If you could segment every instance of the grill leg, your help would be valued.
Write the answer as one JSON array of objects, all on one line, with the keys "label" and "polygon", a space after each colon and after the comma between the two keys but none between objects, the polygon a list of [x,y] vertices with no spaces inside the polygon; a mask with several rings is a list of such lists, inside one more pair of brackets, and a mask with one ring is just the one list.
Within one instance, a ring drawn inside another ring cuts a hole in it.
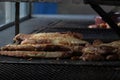
[{"label": "grill leg", "polygon": [[15,9],[16,7],[15,12],[15,34],[16,36],[19,32],[19,27],[20,19],[19,21],[20,12],[19,14],[20,10],[20,3],[18,2],[15,3]]}]

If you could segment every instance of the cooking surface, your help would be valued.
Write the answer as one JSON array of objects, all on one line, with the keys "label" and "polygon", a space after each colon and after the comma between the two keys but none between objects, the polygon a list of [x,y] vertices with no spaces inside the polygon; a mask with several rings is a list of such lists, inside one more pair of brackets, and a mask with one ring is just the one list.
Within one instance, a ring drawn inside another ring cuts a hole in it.
[{"label": "cooking surface", "polygon": [[[115,31],[113,31],[110,29],[87,29],[83,27],[82,29],[79,23],[80,22],[73,22],[75,21],[69,22],[71,21],[66,22],[60,21],[56,21],[58,22],[54,22],[47,25],[49,26],[45,26],[44,28],[40,28],[36,31],[33,33],[44,32],[57,32],[55,31],[59,32],[70,31],[75,32],[79,32],[83,34],[85,40],[87,40],[91,42],[96,39],[100,39],[104,41],[105,42],[113,41],[113,40],[117,40],[119,39],[114,32]],[[118,66],[120,65],[120,61],[85,61],[87,62],[79,60],[62,59],[46,59],[30,58],[22,58],[12,57],[4,56],[0,56],[0,62],[3,63],[18,63],[16,64],[20,63],[35,64],[42,64],[40,63],[45,64],[66,64],[70,65],[68,64],[77,65],[91,65],[95,66],[93,65],[104,66]],[[114,35],[114,39],[113,38]],[[110,35],[112,36],[109,36]]]},{"label": "cooking surface", "polygon": [[[65,21],[57,20],[55,21],[50,23],[46,26],[42,27],[40,27],[32,32],[32,33],[45,32],[64,32],[66,31],[79,32],[83,34],[84,38],[85,39],[91,42],[96,39],[100,39],[104,41],[105,42],[113,41],[113,40],[117,40],[119,39],[117,35],[110,29],[90,29],[84,28],[88,26],[87,25],[85,26],[83,23],[83,27],[79,22],[73,21]],[[40,64],[38,63],[47,64],[66,64],[81,65],[100,65],[104,66],[102,65],[108,66],[106,65],[116,66],[114,65],[118,66],[120,65],[120,61],[98,61],[86,62],[79,60],[62,59],[58,60],[54,59],[44,59],[28,58],[20,58],[12,57],[4,56],[0,56],[0,63],[23,63],[23,64],[25,63],[30,64],[28,63],[37,64],[35,63]],[[114,39],[113,38],[114,35]]]},{"label": "cooking surface", "polygon": [[[119,80],[120,78],[120,61],[84,61],[78,60],[62,59],[58,60],[54,59],[45,59],[27,58],[20,58],[4,56],[0,56],[0,78],[3,80],[41,80],[97,80],[95,79],[102,80]],[[84,36],[85,39],[89,39],[91,40],[97,38],[104,39],[106,42],[107,40],[109,41],[113,40],[112,36],[114,36],[114,39],[118,39],[118,36],[111,30],[93,30],[83,29],[79,29],[79,23],[73,22],[74,23],[69,22],[66,24],[66,23],[62,22],[63,27],[62,25],[60,28],[59,24],[57,27],[52,24],[38,29],[34,31],[35,33],[40,32],[46,32],[53,31],[51,32],[60,31],[70,31],[81,32]],[[0,0],[3,1],[17,1],[15,0]],[[77,24],[78,27],[74,27],[73,29],[74,24]],[[68,26],[67,28],[65,25],[63,24],[65,24]],[[22,0],[16,0],[19,1],[24,1]],[[53,26],[54,27],[49,27],[49,26]],[[67,25],[67,24],[71,24],[69,25]],[[33,0],[30,0],[31,1]]]},{"label": "cooking surface", "polygon": [[[84,23],[82,24],[78,22],[80,21],[75,22],[77,21],[64,21],[58,20],[60,21],[53,22],[49,24],[43,28],[39,28],[33,33],[46,32],[64,32],[69,31],[74,32],[78,32],[82,33],[84,37],[82,38],[90,41],[92,41],[96,39],[100,39],[104,41],[105,42],[114,41],[112,40],[119,40],[119,38],[115,32],[111,29],[91,29],[87,28],[88,26],[87,25],[89,24]],[[113,38],[114,35],[114,39]]]},{"label": "cooking surface", "polygon": [[10,64],[8,63],[12,64],[10,63],[15,64],[59,64],[57,65],[61,64],[62,66],[62,64],[67,65],[80,65],[85,66],[83,65],[90,66],[120,66],[120,61],[87,61],[77,60],[63,59],[58,59],[60,60],[54,59],[45,59],[31,58],[22,58],[12,57],[4,56],[0,56],[0,63],[2,63],[7,64],[5,63]]}]

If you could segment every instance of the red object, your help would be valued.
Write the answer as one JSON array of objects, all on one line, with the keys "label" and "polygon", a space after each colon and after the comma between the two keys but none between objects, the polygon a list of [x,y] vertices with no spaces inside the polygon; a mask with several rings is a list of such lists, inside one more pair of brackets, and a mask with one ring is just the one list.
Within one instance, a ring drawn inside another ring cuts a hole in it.
[{"label": "red object", "polygon": [[102,20],[102,17],[98,16],[95,18],[95,24],[98,25],[102,23],[106,23]]}]

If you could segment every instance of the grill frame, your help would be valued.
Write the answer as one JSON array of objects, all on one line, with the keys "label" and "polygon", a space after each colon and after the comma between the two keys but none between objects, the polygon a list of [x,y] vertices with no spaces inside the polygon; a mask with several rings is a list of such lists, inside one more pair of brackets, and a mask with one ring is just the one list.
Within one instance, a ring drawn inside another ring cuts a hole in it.
[{"label": "grill frame", "polygon": [[[62,60],[56,61],[56,60],[51,60],[54,61],[56,62],[50,63],[49,62],[50,60],[47,62],[45,59],[43,64],[39,59],[40,62],[36,63],[31,63],[33,64],[26,62],[28,63],[22,63],[24,62],[18,63],[19,62],[15,63],[1,63],[0,66],[0,78],[3,80],[9,79],[12,80],[57,80],[55,79],[60,80],[97,80],[95,79],[102,80],[116,80],[120,79],[120,61],[110,62],[103,62],[99,61],[95,62],[92,61],[92,62],[77,61],[73,61],[63,63]],[[79,62],[80,63],[75,63],[77,62]],[[71,62],[75,62],[73,63]],[[107,65],[105,64],[107,63]]]}]

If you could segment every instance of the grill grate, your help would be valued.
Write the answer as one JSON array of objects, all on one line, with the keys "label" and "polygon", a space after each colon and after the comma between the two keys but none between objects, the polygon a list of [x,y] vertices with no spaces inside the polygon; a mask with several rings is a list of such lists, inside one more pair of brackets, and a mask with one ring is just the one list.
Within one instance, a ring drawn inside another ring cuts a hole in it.
[{"label": "grill grate", "polygon": [[58,65],[42,64],[23,64],[25,65],[21,64],[0,64],[0,78],[3,80],[7,80],[5,79],[12,80],[97,80],[95,79],[102,80],[116,80],[120,79],[120,71],[115,69],[115,67],[102,67],[90,66],[86,66],[70,65]]},{"label": "grill grate", "polygon": [[[120,80],[120,61],[110,61],[86,62],[79,60],[71,61],[73,60],[67,59],[62,59],[58,60],[52,59],[32,59],[30,62],[28,59],[18,58],[14,57],[0,56],[0,80],[97,80]],[[108,38],[108,41],[113,40],[112,36],[114,36],[114,40],[117,39],[119,39],[114,33],[112,30],[100,29],[81,29],[79,25],[79,22],[78,24],[73,22],[57,22],[53,23],[50,23],[47,27],[40,29],[37,31],[36,32],[56,32],[70,31],[79,32],[83,34],[84,37],[85,35],[85,39],[89,39],[91,40],[97,38],[97,37],[106,41],[107,41]],[[75,24],[77,24],[76,27],[75,26],[74,28]],[[109,37],[105,37],[105,35],[107,36]],[[97,36],[92,36],[95,35]],[[108,36],[109,35],[111,36]]]},{"label": "grill grate", "polygon": [[[105,42],[107,42],[115,40],[119,40],[120,39],[116,33],[111,29],[91,29],[87,28],[87,27],[86,23],[81,24],[80,22],[72,21],[58,21],[54,22],[50,24],[49,23],[47,27],[44,27],[44,29],[37,29],[39,30],[35,32],[37,33],[42,32],[64,32],[68,31],[75,32],[79,32],[83,34],[84,38],[85,39],[90,41],[90,42],[96,39],[100,39],[104,41]],[[113,37],[112,36],[114,36],[114,40]]]}]

